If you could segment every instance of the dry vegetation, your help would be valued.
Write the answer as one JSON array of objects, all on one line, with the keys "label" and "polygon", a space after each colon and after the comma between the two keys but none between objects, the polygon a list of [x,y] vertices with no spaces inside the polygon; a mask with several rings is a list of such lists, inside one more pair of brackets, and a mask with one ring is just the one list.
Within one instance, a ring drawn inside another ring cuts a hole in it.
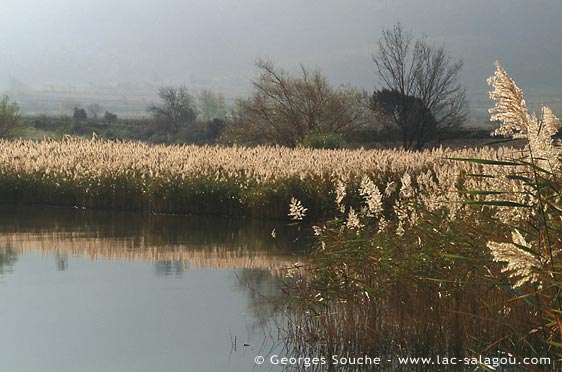
[{"label": "dry vegetation", "polygon": [[[514,150],[509,148],[456,150],[440,149],[417,152],[406,152],[399,150],[333,150],[293,149],[273,147],[153,146],[136,142],[117,142],[94,139],[90,140],[67,137],[60,141],[0,141],[0,201],[7,202],[52,204],[91,208],[104,208],[174,213],[196,213],[263,216],[286,219],[290,198],[295,197],[308,207],[310,218],[333,216],[338,207],[334,201],[338,186],[344,182],[347,186],[349,195],[357,194],[360,182],[366,177],[383,191],[393,184],[399,186],[403,177],[409,177],[416,191],[443,204],[458,199],[456,188],[473,188],[489,180],[466,178],[467,174],[486,172],[483,165],[450,161],[451,157],[497,159],[512,156]],[[400,196],[397,189],[389,192],[394,199]]]},{"label": "dry vegetation", "polygon": [[[493,88],[490,96],[498,102],[490,111],[493,119],[502,123],[496,134],[526,141],[526,146],[518,149],[474,150],[440,154],[439,158],[449,156],[452,162],[439,159],[408,167],[403,164],[386,173],[365,173],[358,184],[340,180],[335,191],[340,216],[313,228],[319,240],[310,265],[294,289],[295,298],[302,300],[300,309],[296,306],[289,334],[298,354],[345,355],[424,356],[440,354],[459,357],[511,355],[519,362],[525,357],[549,357],[555,360],[562,358],[562,282],[560,278],[562,242],[562,150],[553,138],[561,124],[546,106],[539,117],[528,113],[521,91],[498,63],[496,74],[488,81]],[[307,204],[292,203],[291,216],[298,220]],[[512,370],[558,370],[553,365],[516,367]],[[417,159],[414,154],[401,154],[407,160],[427,159],[429,153],[421,153]],[[479,365],[486,370],[493,370],[491,365]],[[388,365],[386,370],[400,370],[395,366]]]}]

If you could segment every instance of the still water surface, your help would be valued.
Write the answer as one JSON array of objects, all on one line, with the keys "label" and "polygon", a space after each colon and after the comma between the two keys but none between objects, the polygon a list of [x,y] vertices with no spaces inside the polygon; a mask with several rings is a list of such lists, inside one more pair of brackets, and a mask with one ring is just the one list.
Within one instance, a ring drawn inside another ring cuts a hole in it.
[{"label": "still water surface", "polygon": [[[282,225],[266,222],[172,216],[143,216],[134,214],[82,211],[51,208],[19,208],[0,205],[0,347],[1,353],[0,372],[163,371],[237,371],[272,370],[271,366],[256,368],[253,358],[282,348],[278,327],[283,324],[282,306],[284,301],[280,285],[283,270],[298,261],[301,248],[292,241]],[[273,227],[277,232],[277,239],[270,237]]]}]

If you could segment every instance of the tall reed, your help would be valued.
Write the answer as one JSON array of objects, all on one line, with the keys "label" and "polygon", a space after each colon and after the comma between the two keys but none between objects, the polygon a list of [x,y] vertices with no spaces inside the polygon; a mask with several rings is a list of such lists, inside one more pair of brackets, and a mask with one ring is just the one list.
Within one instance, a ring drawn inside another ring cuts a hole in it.
[{"label": "tall reed", "polygon": [[[205,214],[286,218],[290,201],[293,197],[306,204],[308,220],[334,216],[337,208],[334,198],[338,184],[344,182],[352,193],[357,194],[361,179],[366,176],[379,185],[393,181],[397,183],[406,171],[413,177],[429,172],[441,180],[447,180],[455,172],[471,172],[474,166],[470,164],[457,165],[454,170],[444,158],[475,156],[488,159],[498,159],[507,149],[453,150],[440,148],[415,154],[399,150],[315,150],[302,148],[262,147],[253,148],[208,146],[153,146],[136,142],[120,142],[101,140],[94,137],[90,140],[67,137],[59,141],[0,140],[0,202],[64,205],[80,208],[116,209],[166,213]],[[438,197],[444,193],[438,188],[451,186],[445,183],[431,192]]]},{"label": "tall reed", "polygon": [[381,353],[411,355],[419,352],[467,356],[509,353],[520,360],[528,356],[560,358],[562,320],[560,268],[561,262],[558,254],[562,248],[562,173],[561,150],[553,137],[559,127],[559,120],[544,106],[540,118],[528,114],[521,91],[498,63],[496,74],[489,81],[494,89],[490,96],[498,102],[492,110],[492,119],[502,122],[496,134],[505,135],[524,142],[524,147],[505,147],[490,156],[480,156],[475,152],[443,157],[441,167],[424,167],[416,170],[406,169],[384,176],[365,174],[358,180],[339,181],[335,188],[339,216],[313,228],[317,238],[310,265],[293,291],[295,301],[301,305],[290,325],[297,353],[307,349],[319,349],[326,353]]}]

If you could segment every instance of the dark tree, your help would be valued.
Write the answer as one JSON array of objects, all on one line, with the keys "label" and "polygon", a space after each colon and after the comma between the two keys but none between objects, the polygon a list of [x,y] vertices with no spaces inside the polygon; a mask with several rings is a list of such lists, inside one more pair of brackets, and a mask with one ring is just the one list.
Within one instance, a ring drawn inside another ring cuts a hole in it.
[{"label": "dark tree", "polygon": [[[371,106],[374,110],[383,115],[384,121],[389,121],[398,126],[402,141],[405,148],[410,148],[408,145],[414,141],[424,143],[437,136],[438,127],[434,116],[421,99],[413,96],[404,96],[396,90],[383,89],[374,92],[372,97]],[[406,125],[400,127],[400,123],[405,123]]]},{"label": "dark tree", "polygon": [[87,119],[88,118],[87,113],[85,110],[86,109],[75,107],[74,109],[73,118],[77,121],[83,121]]},{"label": "dark tree", "polygon": [[106,122],[112,123],[116,121],[118,117],[116,114],[108,111],[105,111],[104,118]]},{"label": "dark tree", "polygon": [[382,112],[386,118],[398,127],[404,149],[418,150],[448,129],[460,126],[467,119],[467,107],[464,89],[459,82],[459,76],[462,66],[462,61],[453,61],[445,47],[432,45],[425,38],[414,40],[412,32],[403,30],[402,25],[398,24],[391,29],[386,29],[378,43],[378,50],[373,58],[383,88],[375,92],[372,98],[372,107]]},{"label": "dark tree", "polygon": [[152,105],[147,109],[153,116],[156,121],[162,129],[176,133],[182,128],[194,122],[197,116],[194,98],[188,92],[186,86],[175,87],[167,86],[160,88],[158,94],[161,101],[161,105]]},{"label": "dark tree", "polygon": [[213,121],[209,121],[206,123],[207,129],[207,137],[208,141],[212,142],[216,142],[216,141],[219,137],[225,125],[225,121],[224,120],[216,119],[211,120]]}]

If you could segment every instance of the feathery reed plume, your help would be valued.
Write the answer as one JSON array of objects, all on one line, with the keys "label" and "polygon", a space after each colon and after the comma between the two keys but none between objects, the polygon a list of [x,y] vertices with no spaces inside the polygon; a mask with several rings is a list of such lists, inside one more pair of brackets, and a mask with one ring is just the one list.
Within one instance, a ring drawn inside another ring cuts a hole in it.
[{"label": "feathery reed plume", "polygon": [[487,247],[489,248],[495,262],[501,262],[507,264],[501,271],[509,274],[509,278],[518,278],[517,282],[512,286],[516,288],[528,283],[535,283],[539,281],[539,277],[535,270],[541,268],[542,264],[540,260],[532,254],[518,247],[525,247],[530,250],[530,247],[518,230],[512,231],[512,239],[513,243],[508,243],[488,242]]},{"label": "feathery reed plume", "polygon": [[560,121],[552,112],[550,108],[542,106],[540,119],[534,114],[528,113],[522,91],[497,61],[496,64],[496,71],[493,77],[488,78],[488,84],[494,88],[490,93],[490,97],[496,101],[495,106],[488,111],[492,114],[490,119],[502,122],[500,126],[493,134],[516,138],[522,138],[528,141],[527,149],[531,152],[531,156],[539,165],[552,173],[559,171],[561,166],[559,161],[560,149],[554,146],[553,136],[557,133],[560,127]]},{"label": "feathery reed plume", "polygon": [[300,201],[293,197],[291,200],[289,208],[290,209],[288,215],[292,220],[302,220],[306,215],[307,208],[303,207]]},{"label": "feathery reed plume", "polygon": [[496,101],[495,106],[488,111],[492,114],[491,121],[502,121],[502,125],[493,134],[500,135],[509,137],[515,136],[519,133],[525,133],[527,129],[529,120],[529,115],[527,111],[526,102],[523,97],[523,92],[516,84],[514,80],[509,76],[499,62],[496,62],[496,71],[494,75],[488,79],[488,84],[495,89],[489,93],[491,99]]},{"label": "feathery reed plume", "polygon": [[340,179],[338,179],[336,185],[336,203],[342,213],[346,212],[345,211],[345,207],[342,202],[346,195],[346,184]]},{"label": "feathery reed plume", "polygon": [[381,193],[379,189],[375,183],[367,176],[363,176],[360,186],[359,192],[361,196],[365,199],[367,206],[367,215],[370,217],[374,217],[378,216],[382,213],[383,209],[383,198]]},{"label": "feathery reed plume", "polygon": [[354,207],[350,207],[348,214],[346,223],[346,227],[351,230],[361,230],[364,226],[361,222],[357,214],[353,208]]}]

